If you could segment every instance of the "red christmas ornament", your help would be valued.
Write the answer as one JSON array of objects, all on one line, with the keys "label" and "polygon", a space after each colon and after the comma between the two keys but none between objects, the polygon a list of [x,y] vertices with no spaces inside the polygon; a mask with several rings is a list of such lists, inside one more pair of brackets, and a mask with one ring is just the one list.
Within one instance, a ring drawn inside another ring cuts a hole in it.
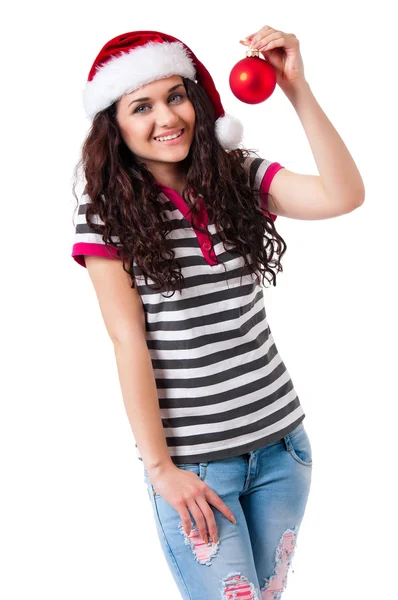
[{"label": "red christmas ornament", "polygon": [[271,96],[276,86],[276,74],[274,68],[265,60],[259,57],[259,51],[255,49],[246,51],[246,57],[238,62],[232,69],[229,78],[229,85],[234,95],[241,101],[250,104],[256,104],[264,101]]}]

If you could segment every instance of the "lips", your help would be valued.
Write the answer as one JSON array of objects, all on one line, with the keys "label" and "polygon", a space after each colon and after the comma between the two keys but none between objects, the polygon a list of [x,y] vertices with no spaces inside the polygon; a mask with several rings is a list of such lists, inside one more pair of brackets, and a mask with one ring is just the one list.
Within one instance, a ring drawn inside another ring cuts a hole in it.
[{"label": "lips", "polygon": [[[183,135],[184,131],[184,129],[181,129],[178,136],[177,137],[170,140],[157,140],[155,136],[154,141],[161,142],[159,143],[164,143],[170,141],[175,141],[173,140],[177,139]],[[166,136],[158,136],[161,137],[168,137]]]}]

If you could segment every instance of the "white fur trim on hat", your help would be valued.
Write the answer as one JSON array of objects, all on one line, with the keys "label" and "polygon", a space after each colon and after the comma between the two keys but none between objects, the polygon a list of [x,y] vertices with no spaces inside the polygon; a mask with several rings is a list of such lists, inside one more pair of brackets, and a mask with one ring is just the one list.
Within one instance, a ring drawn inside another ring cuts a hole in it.
[{"label": "white fur trim on hat", "polygon": [[195,66],[182,42],[150,42],[146,44],[112,58],[98,69],[93,79],[87,83],[83,92],[83,106],[90,121],[100,111],[105,109],[124,94],[129,93],[150,82],[177,74],[195,81]]},{"label": "white fur trim on hat", "polygon": [[237,118],[226,113],[225,115],[218,118],[215,124],[215,134],[223,148],[227,150],[232,150],[238,147],[242,140],[243,136],[243,125]]}]

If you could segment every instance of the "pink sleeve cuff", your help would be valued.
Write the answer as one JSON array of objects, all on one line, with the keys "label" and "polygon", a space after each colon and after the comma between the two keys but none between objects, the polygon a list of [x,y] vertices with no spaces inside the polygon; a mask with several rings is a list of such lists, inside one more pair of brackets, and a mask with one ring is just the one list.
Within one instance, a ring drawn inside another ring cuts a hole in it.
[{"label": "pink sleeve cuff", "polygon": [[73,245],[72,253],[71,255],[77,263],[86,268],[85,262],[84,255],[98,256],[102,256],[110,258],[120,259],[117,248],[111,245],[109,250],[104,244],[100,244],[86,243],[82,242]]},{"label": "pink sleeve cuff", "polygon": [[[262,209],[267,212],[268,212],[267,206],[267,195],[269,191],[270,185],[274,176],[280,169],[285,168],[277,162],[275,162],[270,165],[266,171],[262,180],[260,188],[262,200]],[[278,216],[271,213],[269,213],[274,222]]]}]

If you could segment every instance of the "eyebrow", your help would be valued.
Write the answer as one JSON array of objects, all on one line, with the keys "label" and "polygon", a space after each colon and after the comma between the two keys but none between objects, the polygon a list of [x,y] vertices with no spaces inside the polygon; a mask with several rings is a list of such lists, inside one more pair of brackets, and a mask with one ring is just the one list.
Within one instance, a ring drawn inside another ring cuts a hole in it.
[{"label": "eyebrow", "polygon": [[[143,97],[133,100],[128,106],[128,107],[135,102],[147,101],[151,99],[148,97]],[[183,83],[179,83],[168,90],[168,94],[169,93],[181,86],[183,87]]]}]

